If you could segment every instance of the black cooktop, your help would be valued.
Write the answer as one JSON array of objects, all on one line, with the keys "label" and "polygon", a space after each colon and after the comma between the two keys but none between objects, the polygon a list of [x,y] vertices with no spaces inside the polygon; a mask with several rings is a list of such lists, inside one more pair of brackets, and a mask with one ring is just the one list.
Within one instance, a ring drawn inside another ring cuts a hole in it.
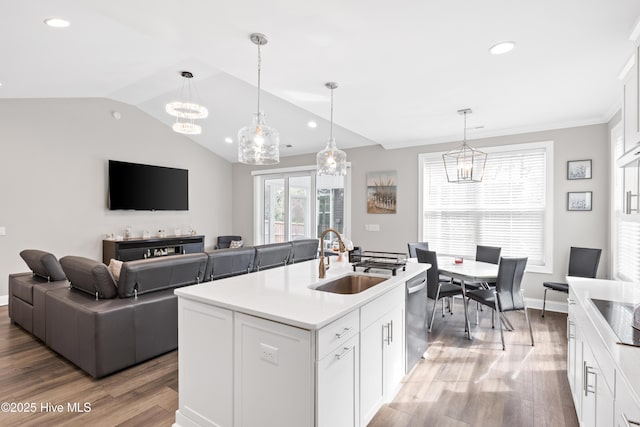
[{"label": "black cooktop", "polygon": [[640,330],[633,328],[634,316],[634,312],[635,304],[596,299],[591,300],[616,334],[622,344],[640,347]]}]

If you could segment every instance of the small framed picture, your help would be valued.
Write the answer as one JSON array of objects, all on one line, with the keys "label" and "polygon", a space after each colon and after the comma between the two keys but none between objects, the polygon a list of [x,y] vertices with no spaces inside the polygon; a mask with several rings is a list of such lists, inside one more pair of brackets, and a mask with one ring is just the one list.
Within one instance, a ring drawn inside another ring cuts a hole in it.
[{"label": "small framed picture", "polygon": [[592,211],[592,191],[587,191],[585,192],[568,192],[567,201],[567,211]]},{"label": "small framed picture", "polygon": [[592,160],[583,160],[567,161],[567,180],[592,179]]}]

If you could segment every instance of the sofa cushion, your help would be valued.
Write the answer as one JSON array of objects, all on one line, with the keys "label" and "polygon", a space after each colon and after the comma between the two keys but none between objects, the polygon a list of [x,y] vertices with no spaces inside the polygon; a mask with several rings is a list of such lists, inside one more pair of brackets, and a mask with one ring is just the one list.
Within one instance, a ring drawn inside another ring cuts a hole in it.
[{"label": "sofa cushion", "polygon": [[287,242],[283,243],[278,243],[255,246],[255,252],[256,250],[254,265],[254,271],[262,270],[286,265],[290,260],[292,248],[291,242]]},{"label": "sofa cushion", "polygon": [[244,243],[243,240],[232,240],[229,245],[229,248],[239,248],[243,247]]},{"label": "sofa cushion", "polygon": [[113,277],[107,266],[100,262],[86,258],[77,256],[68,256],[61,258],[60,263],[72,287],[83,292],[96,296],[100,299],[110,299],[117,297],[117,287]]},{"label": "sofa cushion", "polygon": [[120,276],[121,270],[123,263],[124,262],[119,260],[113,259],[111,259],[108,266],[109,271],[111,272],[117,285]]},{"label": "sofa cushion", "polygon": [[252,247],[232,249],[231,248],[215,250],[208,253],[209,258],[206,273],[206,280],[215,280],[247,273],[252,272],[255,255],[255,249]]},{"label": "sofa cushion", "polygon": [[208,256],[203,253],[189,254],[161,257],[130,261],[124,262],[121,270],[117,293],[122,298],[126,298],[147,293],[203,282]]},{"label": "sofa cushion", "polygon": [[318,254],[319,243],[319,239],[301,239],[297,240],[292,240],[292,246],[291,263],[301,262],[316,259]]},{"label": "sofa cushion", "polygon": [[27,249],[20,252],[20,255],[27,265],[35,275],[37,275],[51,281],[65,280],[66,278],[65,274],[60,264],[55,256],[48,252],[32,249]]}]

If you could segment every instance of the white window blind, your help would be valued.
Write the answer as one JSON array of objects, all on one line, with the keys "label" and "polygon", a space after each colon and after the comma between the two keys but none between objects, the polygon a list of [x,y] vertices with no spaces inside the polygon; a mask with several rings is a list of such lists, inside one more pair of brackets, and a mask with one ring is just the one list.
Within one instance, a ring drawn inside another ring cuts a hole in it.
[{"label": "white window blind", "polygon": [[429,242],[429,246],[441,254],[461,256],[474,259],[477,245],[502,246],[502,256],[527,256],[529,265],[544,266],[549,255],[545,253],[547,210],[547,146],[522,150],[490,152],[487,159],[484,180],[480,183],[448,184],[441,156],[422,156],[423,180],[422,211],[423,215],[422,240]]}]

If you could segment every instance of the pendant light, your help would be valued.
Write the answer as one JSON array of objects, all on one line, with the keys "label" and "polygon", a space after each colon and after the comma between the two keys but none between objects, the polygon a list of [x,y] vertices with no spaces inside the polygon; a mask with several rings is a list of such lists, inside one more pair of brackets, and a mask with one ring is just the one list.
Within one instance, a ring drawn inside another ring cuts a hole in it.
[{"label": "pendant light", "polygon": [[464,116],[464,136],[462,146],[443,154],[443,159],[448,182],[461,183],[481,182],[483,178],[487,154],[468,145],[466,139],[466,132],[467,128],[466,121],[467,114],[471,114],[472,110],[468,108],[466,109],[458,110],[458,113]]},{"label": "pendant light", "polygon": [[260,102],[261,82],[260,78],[261,66],[261,54],[260,47],[266,44],[268,41],[265,35],[257,33],[250,34],[250,39],[258,48],[258,96],[257,111],[254,115],[253,123],[239,130],[238,135],[238,162],[251,165],[269,165],[279,163],[279,134],[277,130],[267,125],[264,119],[264,114],[260,109]]},{"label": "pendant light", "polygon": [[203,119],[208,116],[208,112],[207,108],[194,102],[194,97],[191,80],[195,76],[190,71],[181,71],[180,75],[184,78],[180,96],[181,100],[168,103],[165,107],[166,112],[176,118],[176,122],[173,124],[172,128],[175,132],[185,134],[201,134],[201,127],[193,122],[198,119]]},{"label": "pendant light", "polygon": [[334,90],[339,86],[334,82],[329,82],[324,85],[331,90],[331,107],[330,136],[326,146],[323,150],[317,153],[317,175],[325,175],[344,176],[346,175],[347,165],[346,153],[336,147],[335,140],[333,136],[333,96]]}]

